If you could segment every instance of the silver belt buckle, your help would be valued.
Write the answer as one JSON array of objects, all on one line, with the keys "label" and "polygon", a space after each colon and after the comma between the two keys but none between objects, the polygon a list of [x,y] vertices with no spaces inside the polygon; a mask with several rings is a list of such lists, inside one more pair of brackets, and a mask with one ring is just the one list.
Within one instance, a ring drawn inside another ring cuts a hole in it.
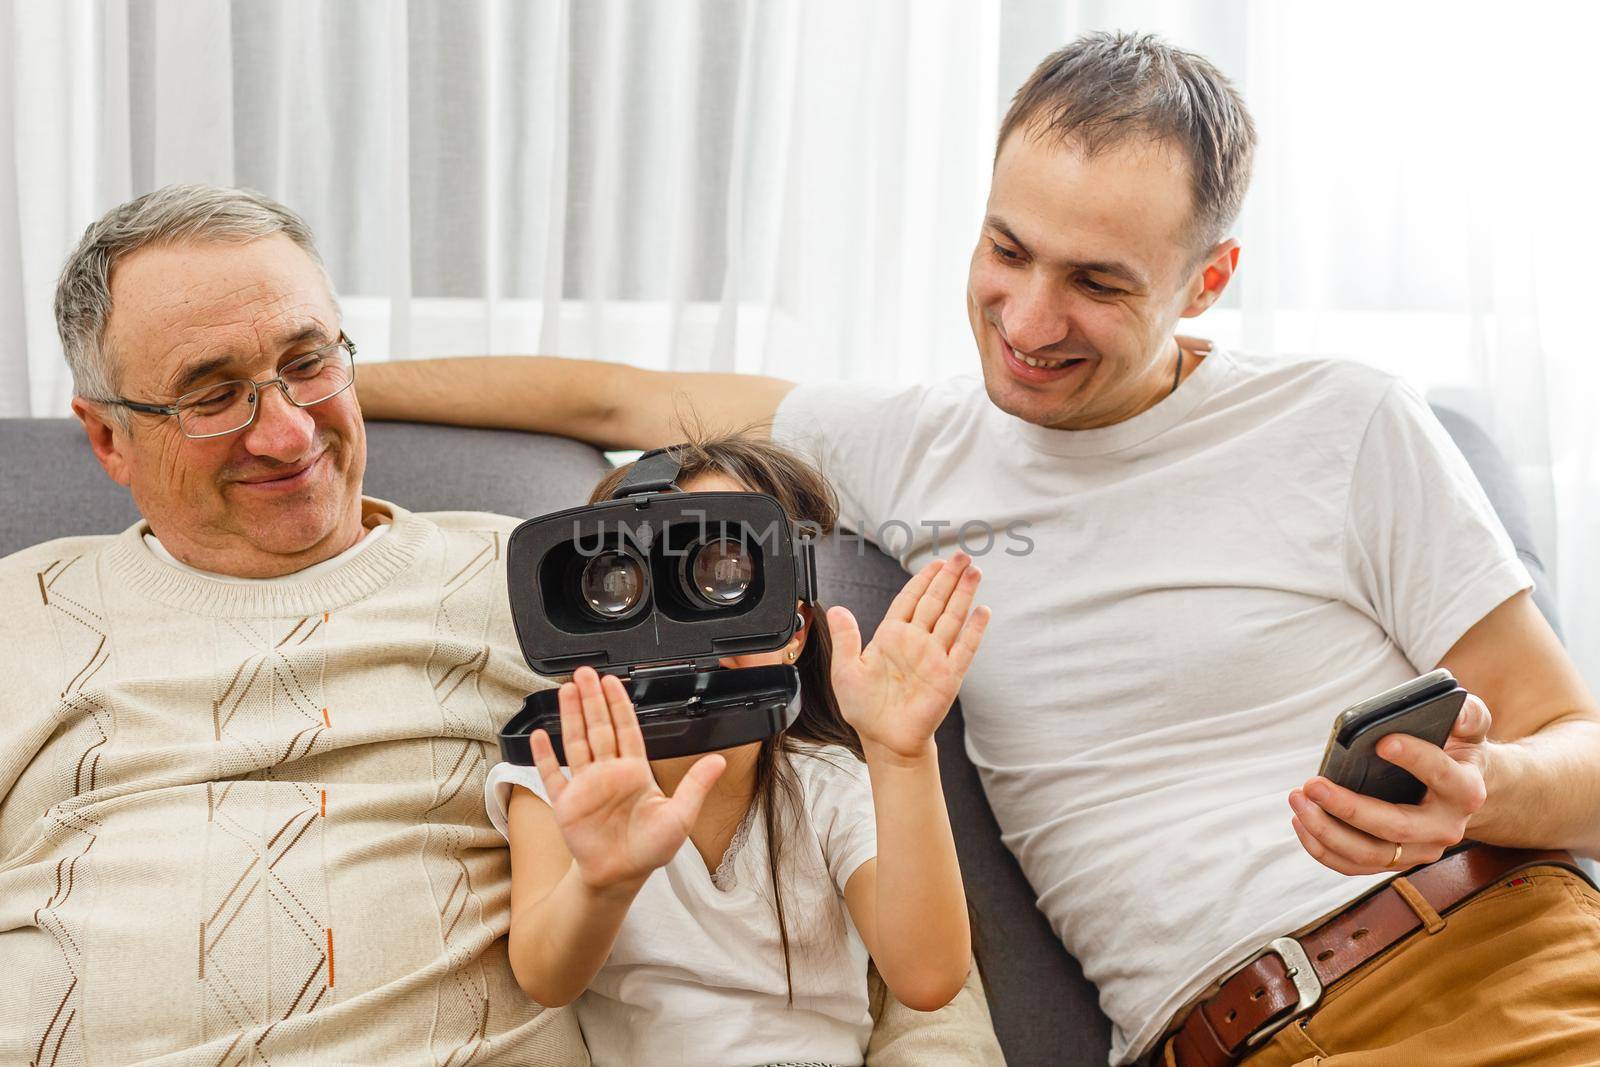
[{"label": "silver belt buckle", "polygon": [[1319,1001],[1323,991],[1323,987],[1303,946],[1294,937],[1281,937],[1272,941],[1267,948],[1245,964],[1247,966],[1269,954],[1277,954],[1285,964],[1287,976],[1292,980],[1298,994],[1298,1003],[1280,1019],[1270,1021],[1248,1035],[1245,1042],[1246,1047],[1253,1048],[1263,1043],[1292,1022],[1309,1012]]}]

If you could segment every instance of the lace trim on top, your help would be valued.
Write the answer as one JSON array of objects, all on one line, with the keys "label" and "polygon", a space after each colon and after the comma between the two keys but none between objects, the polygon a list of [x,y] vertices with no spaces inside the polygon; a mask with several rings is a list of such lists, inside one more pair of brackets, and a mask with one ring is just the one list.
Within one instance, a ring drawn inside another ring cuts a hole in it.
[{"label": "lace trim on top", "polygon": [[711,880],[715,888],[725,893],[737,887],[737,879],[734,867],[734,860],[747,841],[753,822],[753,817],[757,804],[752,801],[735,831],[716,868],[711,875]]}]

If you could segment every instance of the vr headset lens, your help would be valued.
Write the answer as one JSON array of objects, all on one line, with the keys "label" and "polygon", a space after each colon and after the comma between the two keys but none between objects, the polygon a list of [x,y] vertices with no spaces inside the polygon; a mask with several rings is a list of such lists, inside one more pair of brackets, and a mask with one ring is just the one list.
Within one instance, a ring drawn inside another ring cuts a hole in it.
[{"label": "vr headset lens", "polygon": [[749,591],[754,577],[754,565],[749,550],[739,541],[723,538],[698,546],[684,559],[689,575],[683,583],[695,600],[705,607],[713,609],[723,608],[739,603]]},{"label": "vr headset lens", "polygon": [[631,549],[615,548],[602,551],[585,562],[579,578],[581,601],[592,615],[600,621],[617,621],[630,618],[643,607],[646,597],[647,580],[644,563]]}]

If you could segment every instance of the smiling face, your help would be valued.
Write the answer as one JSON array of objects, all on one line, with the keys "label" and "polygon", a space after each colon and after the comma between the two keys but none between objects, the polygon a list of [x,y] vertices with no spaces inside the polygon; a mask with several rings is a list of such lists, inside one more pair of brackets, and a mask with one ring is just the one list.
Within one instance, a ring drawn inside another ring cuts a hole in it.
[{"label": "smiling face", "polygon": [[1188,164],[1180,154],[1158,143],[1132,141],[1112,146],[1092,156],[1023,128],[1010,136],[997,157],[984,225],[969,268],[968,309],[989,397],[1001,410],[1032,423],[1059,429],[1090,429],[1122,422],[1153,406],[1170,391],[1179,357],[1173,334],[1178,319],[1198,314],[1216,301],[1231,274],[1238,247],[1232,240],[1199,251],[1195,245]]},{"label": "smiling face", "polygon": [[[107,409],[79,397],[73,404],[107,473],[129,490],[152,531],[175,557],[201,569],[243,577],[267,577],[294,572],[350,548],[362,535],[360,487],[365,463],[365,433],[354,388],[306,409],[293,406],[276,386],[261,391],[257,419],[243,431],[208,439],[185,438],[174,418],[129,411],[126,428],[109,419]],[[285,363],[339,339],[339,314],[318,265],[296,243],[281,234],[240,243],[206,243],[147,247],[118,262],[111,279],[112,307],[103,342],[117,361],[121,396],[140,402],[166,406],[185,393],[222,380],[274,378]]]}]

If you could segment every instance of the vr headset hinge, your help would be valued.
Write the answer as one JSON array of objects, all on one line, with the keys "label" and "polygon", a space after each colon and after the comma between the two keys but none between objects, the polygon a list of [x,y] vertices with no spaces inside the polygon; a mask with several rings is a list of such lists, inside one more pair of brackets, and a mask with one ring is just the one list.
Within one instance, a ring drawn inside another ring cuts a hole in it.
[{"label": "vr headset hinge", "polygon": [[629,673],[618,676],[633,680],[645,680],[653,678],[695,674],[716,666],[715,660],[708,663],[699,663],[692,661],[674,663],[656,664],[646,666],[636,667]]}]

